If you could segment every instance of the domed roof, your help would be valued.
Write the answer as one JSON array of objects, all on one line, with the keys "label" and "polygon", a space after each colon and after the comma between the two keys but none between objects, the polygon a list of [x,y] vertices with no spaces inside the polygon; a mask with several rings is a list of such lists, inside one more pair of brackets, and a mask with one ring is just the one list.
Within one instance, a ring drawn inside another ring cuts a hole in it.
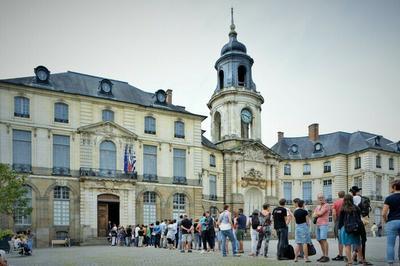
[{"label": "domed roof", "polygon": [[246,47],[243,43],[239,42],[236,38],[236,36],[230,36],[230,39],[228,43],[224,45],[222,49],[221,50],[221,55],[223,55],[226,53],[233,51],[241,52],[246,53],[247,51]]}]

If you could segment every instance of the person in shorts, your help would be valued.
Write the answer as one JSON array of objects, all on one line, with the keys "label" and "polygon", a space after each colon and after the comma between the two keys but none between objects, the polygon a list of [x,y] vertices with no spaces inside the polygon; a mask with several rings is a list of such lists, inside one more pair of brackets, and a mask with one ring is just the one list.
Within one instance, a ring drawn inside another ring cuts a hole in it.
[{"label": "person in shorts", "polygon": [[340,191],[338,192],[338,196],[339,198],[333,203],[332,210],[332,216],[334,223],[334,234],[337,239],[338,237],[338,255],[334,258],[331,260],[338,261],[344,261],[343,250],[343,246],[341,243],[338,225],[339,224],[340,212],[343,205],[343,199],[345,195],[345,191]]},{"label": "person in shorts", "polygon": [[324,263],[330,261],[330,258],[328,256],[328,248],[329,248],[327,240],[328,233],[329,215],[330,207],[328,203],[326,203],[324,195],[320,192],[317,197],[320,204],[315,209],[313,214],[313,218],[316,219],[316,237],[321,247],[322,255],[323,256],[316,261]]},{"label": "person in shorts", "polygon": [[193,226],[192,222],[189,218],[188,220],[188,216],[186,214],[183,216],[183,220],[181,221],[182,243],[182,248],[181,252],[184,253],[186,249],[188,252],[188,253],[192,252],[191,247],[192,236]]},{"label": "person in shorts", "polygon": [[244,253],[243,244],[244,236],[246,228],[247,222],[247,218],[243,213],[243,209],[239,209],[239,214],[237,218],[237,224],[236,237],[239,243],[239,248],[238,253]]}]

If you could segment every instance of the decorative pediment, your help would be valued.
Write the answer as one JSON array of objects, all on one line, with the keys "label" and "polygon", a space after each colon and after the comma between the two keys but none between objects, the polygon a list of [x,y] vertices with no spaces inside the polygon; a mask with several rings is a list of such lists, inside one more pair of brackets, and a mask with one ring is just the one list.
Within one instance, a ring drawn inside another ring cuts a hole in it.
[{"label": "decorative pediment", "polygon": [[261,179],[263,176],[263,174],[259,171],[253,168],[252,167],[249,171],[245,171],[245,178],[256,179]]},{"label": "decorative pediment", "polygon": [[259,188],[264,189],[267,187],[268,183],[268,181],[267,180],[263,178],[263,173],[253,168],[249,169],[251,170],[245,171],[245,172],[244,176],[241,179],[241,185],[242,187],[255,186]]},{"label": "decorative pediment", "polygon": [[245,160],[254,161],[266,161],[268,158],[279,159],[279,155],[274,152],[274,151],[270,149],[260,142],[258,141],[250,141],[246,143],[243,143],[243,145],[236,147],[238,148],[233,149],[233,151],[242,153]]},{"label": "decorative pediment", "polygon": [[100,122],[84,126],[78,128],[78,133],[81,134],[91,134],[100,135],[104,136],[108,138],[116,138],[114,137],[132,139],[136,140],[138,136],[134,133],[127,129],[113,122],[109,121],[103,121],[101,122]]}]

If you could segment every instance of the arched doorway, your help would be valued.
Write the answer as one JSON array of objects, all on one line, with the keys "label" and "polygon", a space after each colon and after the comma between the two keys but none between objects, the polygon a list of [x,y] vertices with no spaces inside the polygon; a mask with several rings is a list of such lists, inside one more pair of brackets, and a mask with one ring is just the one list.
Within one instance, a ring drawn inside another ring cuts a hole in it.
[{"label": "arched doorway", "polygon": [[97,207],[98,229],[98,237],[103,237],[107,236],[108,230],[108,220],[113,224],[119,225],[119,215],[120,217],[119,208],[119,197],[115,195],[109,194],[102,194],[97,196]]},{"label": "arched doorway", "polygon": [[244,207],[245,215],[251,215],[252,212],[256,209],[260,211],[264,202],[263,199],[263,195],[260,189],[256,188],[251,188],[246,191],[244,199]]}]

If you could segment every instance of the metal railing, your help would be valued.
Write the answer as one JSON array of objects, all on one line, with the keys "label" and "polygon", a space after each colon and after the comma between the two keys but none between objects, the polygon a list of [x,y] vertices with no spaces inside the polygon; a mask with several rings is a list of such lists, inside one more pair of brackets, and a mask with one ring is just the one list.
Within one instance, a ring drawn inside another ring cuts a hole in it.
[{"label": "metal railing", "polygon": [[116,170],[110,169],[89,168],[82,167],[80,169],[80,176],[87,176],[100,177],[117,178],[136,179],[137,179],[137,174],[136,172],[130,173],[126,173],[123,171]]},{"label": "metal railing", "polygon": [[59,175],[61,176],[70,175],[70,168],[68,167],[53,167],[52,174],[53,175]]},{"label": "metal railing", "polygon": [[14,164],[13,163],[12,168],[15,172],[22,173],[30,173],[32,172],[32,168],[31,164]]},{"label": "metal railing", "polygon": [[148,182],[158,182],[158,176],[154,174],[143,174],[143,181]]},{"label": "metal railing", "polygon": [[186,177],[174,176],[173,179],[173,183],[176,184],[185,184],[185,185],[187,184],[187,180]]}]

